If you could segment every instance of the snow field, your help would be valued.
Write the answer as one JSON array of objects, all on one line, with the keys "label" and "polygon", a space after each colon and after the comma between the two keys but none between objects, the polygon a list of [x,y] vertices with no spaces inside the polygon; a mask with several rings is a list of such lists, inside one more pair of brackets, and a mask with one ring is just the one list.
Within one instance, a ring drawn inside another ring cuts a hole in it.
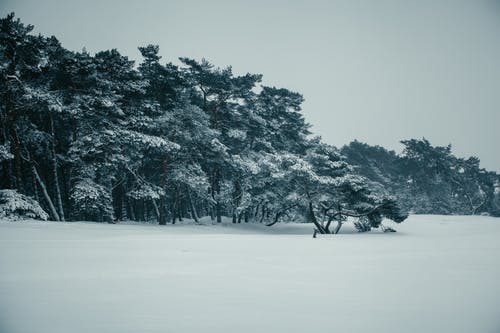
[{"label": "snow field", "polygon": [[170,225],[164,226],[132,224],[62,223],[26,221],[0,221],[0,333],[159,332],[381,332],[500,333],[500,219],[485,217],[412,215],[402,225],[396,225],[397,233],[356,233],[348,224],[340,235],[312,237],[312,225],[280,223],[270,228],[255,224],[191,225]]}]

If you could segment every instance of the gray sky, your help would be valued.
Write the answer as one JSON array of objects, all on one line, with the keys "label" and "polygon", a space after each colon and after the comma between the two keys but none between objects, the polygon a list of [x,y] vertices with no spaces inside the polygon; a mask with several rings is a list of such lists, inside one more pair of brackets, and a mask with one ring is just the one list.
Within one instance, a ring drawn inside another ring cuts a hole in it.
[{"label": "gray sky", "polygon": [[306,118],[313,126],[313,130],[329,143],[340,146],[355,139],[401,151],[400,139],[427,137],[435,145],[452,143],[454,152],[460,156],[478,156],[487,169],[500,171],[500,26],[500,2],[493,0],[461,1],[347,1],[260,1],[207,1],[87,0],[83,1],[31,0],[2,0],[0,6],[2,17],[12,10],[26,23],[34,24],[38,33],[56,36],[67,49],[80,50],[84,47],[91,52],[114,48],[134,59],[139,59],[138,46],[151,43],[160,45],[163,61],[177,62],[177,57],[205,58],[218,66],[232,65],[235,73],[264,73],[264,84],[288,88],[302,93],[306,100],[303,107]]}]

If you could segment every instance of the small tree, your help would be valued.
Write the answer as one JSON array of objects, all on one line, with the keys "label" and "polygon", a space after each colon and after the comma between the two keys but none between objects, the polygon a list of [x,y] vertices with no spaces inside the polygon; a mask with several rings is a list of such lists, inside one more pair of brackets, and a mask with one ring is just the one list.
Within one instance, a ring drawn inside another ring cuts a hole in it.
[{"label": "small tree", "polygon": [[15,190],[0,190],[0,218],[12,218],[16,219],[21,218],[30,218],[43,220],[47,220],[49,216],[46,212],[42,209],[37,201],[29,197],[19,193]]},{"label": "small tree", "polygon": [[104,221],[111,222],[113,219],[113,211],[111,194],[107,189],[88,178],[85,178],[78,181],[75,185],[71,193],[71,201],[75,219],[88,220],[104,222]]}]

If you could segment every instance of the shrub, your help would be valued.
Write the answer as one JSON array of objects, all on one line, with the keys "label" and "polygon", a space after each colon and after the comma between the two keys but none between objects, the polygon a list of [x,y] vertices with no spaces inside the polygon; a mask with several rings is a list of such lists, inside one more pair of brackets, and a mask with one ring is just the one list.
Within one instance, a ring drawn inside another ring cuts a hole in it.
[{"label": "shrub", "polygon": [[42,209],[37,201],[29,197],[19,193],[15,190],[5,189],[0,191],[0,218],[12,218],[17,219],[28,218],[44,220],[48,219],[49,215]]}]

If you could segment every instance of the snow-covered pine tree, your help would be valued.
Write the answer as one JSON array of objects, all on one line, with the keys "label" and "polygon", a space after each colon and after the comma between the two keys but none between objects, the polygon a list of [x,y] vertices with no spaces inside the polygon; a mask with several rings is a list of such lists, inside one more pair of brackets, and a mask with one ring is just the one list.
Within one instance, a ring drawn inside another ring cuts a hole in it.
[{"label": "snow-covered pine tree", "polygon": [[[481,169],[475,159],[456,159],[448,147],[433,147],[423,139],[404,142],[406,149],[402,156],[358,143],[341,152],[311,136],[310,128],[301,111],[303,96],[283,88],[260,86],[262,74],[235,75],[231,67],[217,68],[205,60],[181,58],[182,66],[161,62],[158,45],[139,47],[143,60],[137,65],[114,49],[95,53],[66,51],[55,38],[31,34],[33,27],[22,23],[11,14],[0,20],[0,172],[0,188],[15,189],[37,200],[53,220],[86,219],[109,221],[116,219],[148,220],[155,219],[161,224],[189,217],[197,221],[201,215],[210,215],[219,222],[223,216],[233,217],[233,222],[254,221],[272,224],[282,220],[308,220],[327,233],[337,230],[347,215],[362,217],[360,229],[379,227],[383,216],[399,221],[406,215],[399,209],[401,203],[417,212],[493,212],[497,204],[498,175]],[[329,225],[337,222],[333,231]],[[356,170],[348,164],[357,164]]]}]

